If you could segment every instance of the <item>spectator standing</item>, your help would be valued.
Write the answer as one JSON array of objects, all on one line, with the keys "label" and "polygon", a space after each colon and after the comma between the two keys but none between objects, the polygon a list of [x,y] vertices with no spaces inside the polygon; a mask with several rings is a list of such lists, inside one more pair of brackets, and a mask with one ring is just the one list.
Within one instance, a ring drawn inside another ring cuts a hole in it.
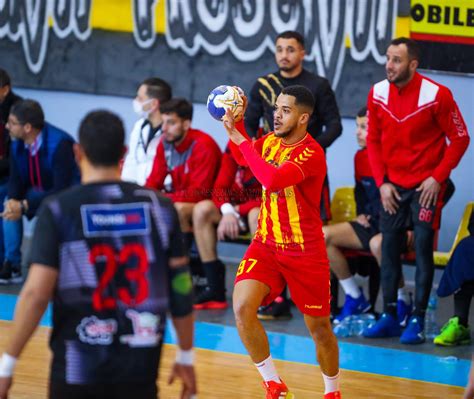
[{"label": "spectator standing", "polygon": [[[410,39],[399,38],[393,40],[387,50],[386,72],[387,78],[373,86],[368,97],[369,132],[367,142],[370,163],[375,180],[381,195],[382,206],[380,226],[383,235],[381,265],[384,312],[376,324],[364,331],[364,337],[371,338],[401,336],[400,341],[406,344],[418,344],[424,342],[424,318],[432,285],[434,270],[433,255],[434,233],[439,226],[440,214],[449,175],[459,162],[469,143],[469,137],[465,123],[449,89],[417,73],[420,54],[416,42]],[[415,297],[415,308],[407,327],[402,333],[396,318],[397,298],[397,288],[401,274],[401,255],[404,237],[409,224],[413,224],[416,256]]]}]

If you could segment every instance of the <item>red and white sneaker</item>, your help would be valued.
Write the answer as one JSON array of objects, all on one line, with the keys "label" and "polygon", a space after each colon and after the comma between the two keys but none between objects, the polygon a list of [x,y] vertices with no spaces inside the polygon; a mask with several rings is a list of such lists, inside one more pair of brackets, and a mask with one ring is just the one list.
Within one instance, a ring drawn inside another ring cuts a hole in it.
[{"label": "red and white sneaker", "polygon": [[334,391],[336,392],[331,392],[327,394],[324,395],[324,399],[341,399],[342,397],[340,391]]},{"label": "red and white sneaker", "polygon": [[266,390],[266,394],[265,399],[293,399],[296,397],[291,393],[289,392],[288,388],[282,380],[280,383],[273,381],[269,381],[267,382],[263,382],[264,389]]}]

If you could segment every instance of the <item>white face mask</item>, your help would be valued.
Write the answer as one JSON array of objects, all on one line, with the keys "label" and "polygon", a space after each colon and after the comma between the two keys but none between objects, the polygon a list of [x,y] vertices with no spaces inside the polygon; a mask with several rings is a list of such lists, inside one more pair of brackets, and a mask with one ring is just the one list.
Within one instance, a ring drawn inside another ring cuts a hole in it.
[{"label": "white face mask", "polygon": [[150,103],[153,99],[149,99],[143,102],[141,102],[137,99],[134,99],[133,102],[133,108],[134,112],[140,116],[140,117],[147,118],[151,111],[152,110],[144,110],[143,108],[145,105]]}]

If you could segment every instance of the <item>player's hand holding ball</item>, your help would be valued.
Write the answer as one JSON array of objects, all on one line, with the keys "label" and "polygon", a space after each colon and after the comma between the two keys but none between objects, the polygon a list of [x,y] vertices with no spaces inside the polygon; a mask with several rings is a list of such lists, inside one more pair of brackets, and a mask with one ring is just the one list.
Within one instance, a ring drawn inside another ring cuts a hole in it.
[{"label": "player's hand holding ball", "polygon": [[242,89],[236,86],[222,85],[212,90],[208,97],[207,106],[208,110],[212,117],[223,122],[225,128],[231,141],[238,145],[244,141],[246,141],[245,137],[235,128],[235,123],[243,119],[243,117],[247,104],[247,99]]},{"label": "player's hand holding ball", "polygon": [[227,109],[231,110],[235,121],[236,122],[240,121],[243,117],[247,104],[247,99],[242,89],[237,86],[221,85],[212,90],[209,95],[207,101],[207,109],[212,117],[217,120],[222,121]]}]

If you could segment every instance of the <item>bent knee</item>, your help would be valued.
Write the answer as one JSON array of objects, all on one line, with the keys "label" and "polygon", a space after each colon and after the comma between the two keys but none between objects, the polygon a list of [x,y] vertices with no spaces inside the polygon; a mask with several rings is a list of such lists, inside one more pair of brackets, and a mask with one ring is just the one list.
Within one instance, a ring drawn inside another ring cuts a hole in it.
[{"label": "bent knee", "polygon": [[246,298],[240,299],[235,299],[234,297],[233,304],[233,309],[236,321],[241,323],[247,321],[245,320],[256,318],[258,306],[245,299]]},{"label": "bent knee", "polygon": [[329,318],[323,317],[325,318],[318,318],[313,321],[308,327],[311,335],[315,340],[319,341],[323,341],[327,339],[332,339],[333,334],[331,324]]},{"label": "bent knee", "polygon": [[375,256],[380,255],[382,251],[382,236],[383,235],[379,234],[375,236],[369,241],[369,246],[371,253]]},{"label": "bent knee", "polygon": [[326,246],[331,244],[331,231],[330,226],[323,226],[322,229],[325,242]]},{"label": "bent knee", "polygon": [[216,207],[212,201],[208,200],[205,200],[198,203],[194,206],[193,213],[193,221],[195,222],[199,222],[204,220],[208,220],[211,216],[216,210]]}]

